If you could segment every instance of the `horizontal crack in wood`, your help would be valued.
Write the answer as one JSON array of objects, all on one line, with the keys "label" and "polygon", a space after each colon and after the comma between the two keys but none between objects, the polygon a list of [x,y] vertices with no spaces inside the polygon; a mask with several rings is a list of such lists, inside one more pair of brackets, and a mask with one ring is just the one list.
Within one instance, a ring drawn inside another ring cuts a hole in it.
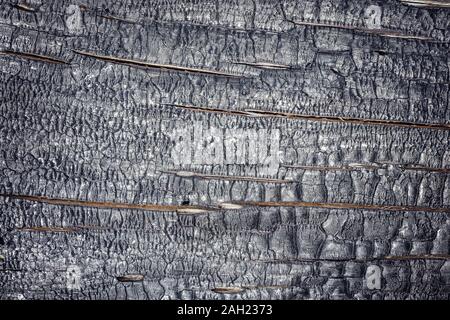
[{"label": "horizontal crack in wood", "polygon": [[411,211],[416,212],[420,211],[427,212],[435,212],[450,213],[450,208],[436,208],[428,207],[408,206],[370,205],[366,204],[344,203],[335,203],[313,202],[290,201],[272,202],[262,202],[240,201],[231,202],[231,203],[244,206],[271,207],[310,207],[332,209],[352,209],[371,210],[394,211],[398,211],[407,212]]},{"label": "horizontal crack in wood", "polygon": [[262,178],[258,177],[242,176],[218,175],[205,174],[187,171],[167,170],[166,171],[160,171],[164,173],[174,174],[179,177],[186,178],[191,178],[195,177],[196,178],[216,180],[228,180],[235,181],[233,180],[244,181],[254,182],[273,183],[279,184],[286,183],[293,183],[293,180],[281,179]]},{"label": "horizontal crack in wood", "polygon": [[233,208],[234,209],[239,209],[239,206],[246,207],[307,207],[333,209],[353,209],[370,210],[397,211],[406,212],[411,211],[416,212],[420,211],[427,212],[435,212],[450,213],[450,208],[440,208],[409,206],[392,206],[374,205],[347,203],[334,203],[289,201],[273,202],[232,201],[226,204],[225,207],[221,204],[217,207],[185,206],[187,205],[168,205],[140,204],[109,202],[85,201],[69,199],[50,198],[39,196],[32,196],[12,194],[0,194],[0,196],[15,199],[40,202],[57,205],[94,207],[99,208],[128,209],[133,209],[153,211],[173,211],[184,214],[200,214],[218,210],[221,206],[225,209]]},{"label": "horizontal crack in wood", "polygon": [[266,62],[259,62],[255,63],[247,62],[230,62],[234,64],[235,64],[248,66],[263,69],[278,70],[282,70],[291,69],[291,66],[279,64],[272,63]]},{"label": "horizontal crack in wood", "polygon": [[148,68],[164,70],[170,70],[177,71],[210,75],[228,77],[239,78],[244,76],[224,72],[204,69],[196,68],[185,67],[173,65],[153,63],[142,61],[123,58],[108,56],[101,55],[93,53],[76,50],[71,50],[75,53],[84,56],[89,57],[108,62],[127,65],[134,67]]},{"label": "horizontal crack in wood", "polygon": [[450,255],[406,255],[404,256],[388,256],[369,258],[359,259],[361,258],[306,258],[284,259],[260,260],[251,260],[252,262],[263,263],[313,263],[322,261],[325,262],[359,262],[363,263],[381,261],[403,261],[426,260],[450,260]]},{"label": "horizontal crack in wood", "polygon": [[400,170],[411,171],[422,171],[442,173],[450,173],[450,168],[438,168],[428,167],[416,165],[407,165],[395,163],[366,163],[354,163],[346,165],[338,166],[324,166],[302,165],[295,165],[281,164],[280,166],[288,168],[316,171],[353,171],[362,169],[373,170],[383,169],[387,169],[391,166],[396,167]]},{"label": "horizontal crack in wood", "polygon": [[383,259],[389,260],[450,260],[450,255],[410,255],[406,256],[387,256],[382,259],[385,260]]},{"label": "horizontal crack in wood", "polygon": [[17,228],[16,230],[20,231],[39,232],[59,232],[64,233],[71,232],[75,232],[80,230],[80,228],[74,227],[48,227],[40,226],[36,226],[34,227],[29,227]]},{"label": "horizontal crack in wood", "polygon": [[253,109],[237,110],[230,110],[214,108],[200,107],[178,104],[169,104],[165,103],[165,105],[188,110],[195,112],[210,112],[231,115],[258,117],[278,117],[290,119],[295,119],[311,121],[328,122],[351,123],[355,124],[387,126],[402,127],[424,128],[429,129],[450,130],[450,124],[417,123],[391,120],[372,119],[352,118],[348,117],[330,116],[309,115],[305,115],[281,112],[257,110]]},{"label": "horizontal crack in wood", "polygon": [[79,232],[85,230],[91,230],[95,231],[99,230],[104,231],[111,229],[117,230],[117,228],[111,228],[99,226],[85,225],[79,225],[75,226],[68,226],[64,227],[58,226],[36,226],[28,227],[16,228],[17,231],[24,232],[60,232],[64,233],[75,232]]},{"label": "horizontal crack in wood", "polygon": [[450,1],[440,0],[442,1],[436,0],[400,0],[403,4],[420,7],[439,8],[450,8]]},{"label": "horizontal crack in wood", "polygon": [[137,21],[128,19],[115,16],[107,15],[99,15],[99,17],[109,20],[114,20],[118,21],[123,22],[134,24],[136,24],[139,22]]},{"label": "horizontal crack in wood", "polygon": [[242,287],[217,287],[212,289],[213,292],[223,294],[236,294],[244,292],[246,290]]},{"label": "horizontal crack in wood", "polygon": [[120,282],[141,282],[144,280],[144,276],[139,274],[127,274],[129,275],[125,275],[116,277],[116,279]]},{"label": "horizontal crack in wood", "polygon": [[28,12],[33,12],[37,11],[35,9],[24,4],[16,4],[13,6],[19,10],[25,11]]},{"label": "horizontal crack in wood", "polygon": [[431,37],[403,34],[400,32],[395,30],[381,29],[371,29],[362,27],[354,26],[349,26],[331,23],[316,22],[302,21],[286,20],[296,25],[310,26],[315,27],[334,28],[336,29],[351,30],[356,32],[376,35],[384,37],[396,38],[410,40],[430,41],[435,42],[441,42]]},{"label": "horizontal crack in wood", "polygon": [[211,289],[213,292],[223,294],[238,294],[243,292],[247,290],[270,289],[276,290],[277,289],[287,289],[293,286],[285,285],[240,285],[242,286],[224,287],[218,287]]},{"label": "horizontal crack in wood", "polygon": [[359,124],[381,125],[386,126],[407,127],[426,128],[433,129],[450,130],[450,124],[443,124],[421,123],[408,122],[402,121],[391,120],[373,119],[353,118],[349,117],[329,116],[309,115],[303,115],[290,113],[265,111],[252,109],[245,109],[245,112],[265,116],[276,116],[289,118],[294,119],[302,119],[316,121],[339,122],[343,122]]},{"label": "horizontal crack in wood", "polygon": [[244,208],[243,206],[237,204],[231,203],[221,202],[223,203],[219,203],[219,207],[222,209],[229,210],[238,210]]},{"label": "horizontal crack in wood", "polygon": [[0,55],[8,55],[31,60],[36,61],[49,63],[56,64],[62,64],[69,65],[69,63],[63,60],[57,59],[52,57],[31,53],[19,52],[7,50],[2,50],[4,51],[0,51]]},{"label": "horizontal crack in wood", "polygon": [[55,198],[51,198],[40,196],[35,196],[11,194],[0,194],[0,196],[15,199],[30,201],[41,202],[55,205],[74,206],[92,207],[99,208],[126,209],[134,209],[152,211],[159,211],[168,212],[172,211],[189,214],[205,213],[209,211],[217,210],[217,208],[196,206],[176,205],[167,205],[145,204],[122,203],[114,202],[107,202],[89,201]]}]

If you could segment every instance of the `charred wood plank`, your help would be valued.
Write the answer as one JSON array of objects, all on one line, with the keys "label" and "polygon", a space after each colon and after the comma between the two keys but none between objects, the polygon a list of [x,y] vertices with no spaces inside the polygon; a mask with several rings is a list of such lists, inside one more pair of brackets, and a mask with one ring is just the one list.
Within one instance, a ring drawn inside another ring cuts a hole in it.
[{"label": "charred wood plank", "polygon": [[448,299],[450,294],[450,3],[445,0],[372,0],[242,1],[162,1],[140,2],[72,0],[7,0],[0,2],[0,299]]}]

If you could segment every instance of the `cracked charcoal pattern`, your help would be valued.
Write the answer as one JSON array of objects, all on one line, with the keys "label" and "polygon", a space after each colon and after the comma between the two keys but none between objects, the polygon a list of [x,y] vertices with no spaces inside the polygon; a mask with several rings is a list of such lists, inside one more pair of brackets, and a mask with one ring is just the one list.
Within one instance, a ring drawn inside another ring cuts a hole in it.
[{"label": "cracked charcoal pattern", "polygon": [[0,0],[0,299],[450,299],[450,2],[441,1],[360,0],[232,1]]}]

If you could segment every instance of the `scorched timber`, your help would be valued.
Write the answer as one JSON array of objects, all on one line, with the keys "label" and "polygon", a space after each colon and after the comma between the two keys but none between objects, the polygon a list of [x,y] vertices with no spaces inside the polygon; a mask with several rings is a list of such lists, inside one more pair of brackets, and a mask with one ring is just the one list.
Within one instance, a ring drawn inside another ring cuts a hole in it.
[{"label": "scorched timber", "polygon": [[[450,291],[450,59],[450,3],[444,0],[228,1],[91,1],[7,0],[0,2],[0,299],[449,299]],[[208,309],[188,309],[187,304],[179,314],[209,314]]]}]

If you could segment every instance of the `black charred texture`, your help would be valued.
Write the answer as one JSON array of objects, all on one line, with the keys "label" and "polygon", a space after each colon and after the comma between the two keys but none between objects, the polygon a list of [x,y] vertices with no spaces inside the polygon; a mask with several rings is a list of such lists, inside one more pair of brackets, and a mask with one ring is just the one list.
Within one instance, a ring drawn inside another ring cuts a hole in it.
[{"label": "black charred texture", "polygon": [[[450,75],[450,4],[443,0],[176,1],[5,0],[0,3],[0,299],[450,299]],[[379,284],[373,283],[372,270],[380,270]]]}]

